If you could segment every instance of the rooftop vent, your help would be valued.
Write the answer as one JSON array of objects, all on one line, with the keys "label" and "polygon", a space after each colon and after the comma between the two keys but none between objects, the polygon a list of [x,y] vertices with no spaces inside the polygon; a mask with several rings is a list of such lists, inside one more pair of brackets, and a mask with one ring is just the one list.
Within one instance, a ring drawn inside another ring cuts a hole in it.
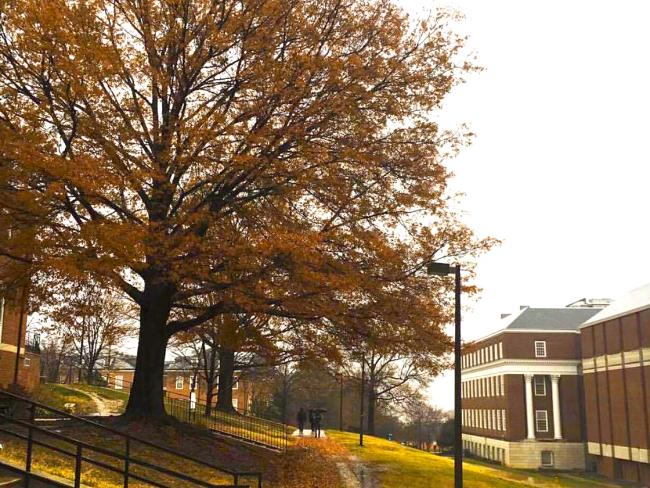
[{"label": "rooftop vent", "polygon": [[604,308],[611,304],[613,300],[608,298],[583,298],[571,303],[566,306],[568,308]]},{"label": "rooftop vent", "polygon": [[511,315],[510,313],[502,313],[501,315],[500,313],[500,318],[503,319]]}]

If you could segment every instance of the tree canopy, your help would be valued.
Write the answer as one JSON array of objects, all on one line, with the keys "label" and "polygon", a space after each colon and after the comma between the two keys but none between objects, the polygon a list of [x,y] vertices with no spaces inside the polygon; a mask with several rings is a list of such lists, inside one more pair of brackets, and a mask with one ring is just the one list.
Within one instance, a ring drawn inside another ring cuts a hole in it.
[{"label": "tree canopy", "polygon": [[[356,334],[379,322],[387,338],[439,328],[447,318],[444,297],[450,283],[421,276],[417,272],[431,259],[451,257],[467,264],[492,241],[476,239],[449,207],[447,158],[463,144],[466,136],[439,129],[434,117],[448,92],[473,66],[463,58],[464,41],[449,29],[450,15],[440,10],[424,21],[413,22],[389,0],[5,0],[0,10],[0,218],[10,227],[38,229],[35,239],[10,238],[0,244],[0,255],[29,263],[35,278],[33,290],[50,279],[74,281],[85,275],[120,288],[140,309],[140,340],[135,380],[128,410],[131,414],[156,415],[162,414],[162,369],[167,339],[222,314],[251,313],[296,319],[312,325],[312,334]],[[197,297],[213,296],[207,305],[196,306]]]}]

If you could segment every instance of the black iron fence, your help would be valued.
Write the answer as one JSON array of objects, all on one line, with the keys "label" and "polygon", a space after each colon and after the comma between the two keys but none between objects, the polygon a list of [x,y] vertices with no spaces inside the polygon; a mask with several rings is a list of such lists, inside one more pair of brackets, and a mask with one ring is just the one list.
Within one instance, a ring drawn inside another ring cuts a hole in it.
[{"label": "black iron fence", "polygon": [[[240,413],[225,412],[211,408],[196,399],[177,392],[170,392],[165,395],[164,403],[167,413],[182,421],[195,424],[206,428],[218,433],[266,447],[278,450],[285,450],[287,446],[291,428],[284,424]],[[131,384],[126,380],[110,376],[103,381],[102,386],[127,392],[131,390]]]},{"label": "black iron fence", "polygon": [[[49,476],[45,473],[34,470],[34,452],[36,447],[43,448],[73,462],[73,475],[69,476],[75,488],[82,486],[84,465],[101,469],[112,477],[112,485],[128,487],[130,482],[141,482],[148,486],[167,488],[182,486],[197,486],[210,488],[245,487],[251,486],[239,482],[253,479],[258,488],[262,488],[262,477],[260,472],[243,472],[217,466],[91,421],[0,390],[0,403],[6,407],[0,410],[0,434],[7,439],[12,438],[24,442],[25,457],[22,466],[0,455],[0,466],[22,476],[27,487],[30,480],[41,480],[53,486],[70,487],[68,480],[60,477],[64,460],[57,458],[58,475]],[[55,417],[63,421],[76,421],[82,426],[101,430],[104,439],[108,436],[116,438],[122,449],[110,448],[79,440],[36,424],[38,413],[46,411],[49,417]],[[223,482],[208,481],[161,465],[150,460],[153,456],[156,460],[175,458],[185,466],[191,465],[198,466],[204,470],[208,479],[227,480]],[[147,459],[143,459],[143,452],[148,452]],[[227,478],[232,478],[232,484],[228,484]]]},{"label": "black iron fence", "polygon": [[285,425],[247,415],[224,412],[213,408],[208,412],[205,405],[191,400],[165,397],[165,408],[169,414],[182,421],[199,425],[221,434],[229,436],[262,446],[280,450],[286,449],[289,435],[289,427]]}]

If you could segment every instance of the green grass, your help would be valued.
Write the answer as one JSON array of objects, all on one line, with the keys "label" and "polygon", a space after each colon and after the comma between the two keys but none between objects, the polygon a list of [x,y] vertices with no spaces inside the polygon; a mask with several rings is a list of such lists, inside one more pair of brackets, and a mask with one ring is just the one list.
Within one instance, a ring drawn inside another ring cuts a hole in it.
[{"label": "green grass", "polygon": [[[371,470],[382,488],[427,488],[453,486],[453,459],[403,446],[398,443],[370,436],[364,436],[364,447],[359,447],[357,434],[328,430],[327,435],[346,448]],[[573,474],[547,474],[531,471],[510,469],[481,462],[468,461],[463,464],[464,484],[465,488],[503,488],[520,486],[590,488],[613,486],[591,478]]]},{"label": "green grass", "polygon": [[63,385],[57,384],[40,384],[31,395],[33,400],[59,410],[65,410],[65,403],[74,403],[75,407],[74,414],[88,414],[96,411],[96,405],[93,399],[89,396],[82,392],[76,391]]}]

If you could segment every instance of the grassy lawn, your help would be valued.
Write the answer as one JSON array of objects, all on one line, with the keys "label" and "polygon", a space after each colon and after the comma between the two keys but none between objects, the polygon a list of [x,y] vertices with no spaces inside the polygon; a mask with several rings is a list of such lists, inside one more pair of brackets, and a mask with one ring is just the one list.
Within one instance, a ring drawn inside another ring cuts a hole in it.
[{"label": "grassy lawn", "polygon": [[75,408],[74,413],[82,415],[92,413],[96,411],[96,405],[94,401],[90,396],[60,384],[40,384],[31,395],[32,399],[37,402],[47,405],[60,410],[65,410],[64,404],[69,403],[75,403]]},{"label": "grassy lawn", "polygon": [[[364,448],[358,447],[358,434],[347,433],[329,430],[326,434],[344,447],[370,469],[382,488],[425,488],[453,486],[453,459],[402,446],[398,443],[370,436],[364,436]],[[521,486],[586,488],[601,488],[612,485],[574,474],[545,474],[536,472],[510,469],[479,462],[469,461],[464,464],[464,487],[469,488],[501,488]]]},{"label": "grassy lawn", "polygon": [[[152,425],[140,422],[125,423],[121,418],[102,418],[102,423],[171,449],[176,453],[181,453],[212,464],[242,471],[262,471],[265,488],[341,488],[336,460],[318,446],[307,441],[299,445],[292,445],[285,453],[276,453],[242,444],[234,440],[216,438],[204,429],[185,424],[167,425]],[[232,484],[232,477],[200,464],[133,442],[130,447],[132,457],[216,484]],[[120,454],[124,452],[124,439],[90,426],[59,422],[50,427],[56,431],[98,447],[102,447]],[[69,480],[74,478],[74,458],[40,446],[34,448],[32,469],[38,472]],[[9,435],[1,429],[9,429],[26,434],[20,427],[13,427],[6,425],[0,426],[0,460],[24,468],[26,442]],[[123,487],[123,480],[119,475],[85,461],[82,466],[82,485],[99,488]],[[164,486],[172,488],[185,488],[193,484],[159,473],[152,469],[131,464],[131,472],[142,475]],[[35,438],[74,454],[74,445],[37,432]],[[89,450],[83,452],[84,456],[117,467],[122,465],[119,459]],[[138,488],[151,485],[132,480],[130,486]],[[256,486],[255,478],[239,480]]]}]

